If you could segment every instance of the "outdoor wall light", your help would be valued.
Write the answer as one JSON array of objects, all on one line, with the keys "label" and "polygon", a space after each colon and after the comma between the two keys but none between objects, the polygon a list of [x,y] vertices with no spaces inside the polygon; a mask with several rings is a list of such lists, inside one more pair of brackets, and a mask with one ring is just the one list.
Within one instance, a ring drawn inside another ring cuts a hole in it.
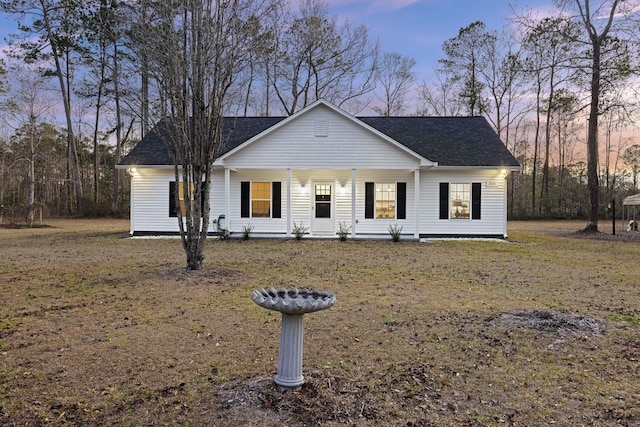
[{"label": "outdoor wall light", "polygon": [[134,176],[137,174],[137,169],[135,168],[130,168],[129,171],[129,175],[133,177]]}]

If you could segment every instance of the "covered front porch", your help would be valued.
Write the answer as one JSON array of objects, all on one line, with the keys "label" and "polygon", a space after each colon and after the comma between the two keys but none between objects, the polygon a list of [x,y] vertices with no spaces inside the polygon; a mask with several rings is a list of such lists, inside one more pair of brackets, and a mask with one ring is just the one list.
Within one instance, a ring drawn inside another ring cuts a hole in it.
[{"label": "covered front porch", "polygon": [[240,169],[224,168],[223,173],[218,175],[224,190],[224,196],[212,194],[212,221],[224,214],[225,227],[234,234],[241,233],[244,228],[251,227],[254,237],[283,237],[290,238],[295,235],[295,227],[305,227],[309,238],[336,238],[339,229],[348,229],[349,238],[389,238],[389,226],[401,226],[403,238],[419,239],[420,203],[416,195],[420,194],[420,169],[381,170],[363,169]]}]

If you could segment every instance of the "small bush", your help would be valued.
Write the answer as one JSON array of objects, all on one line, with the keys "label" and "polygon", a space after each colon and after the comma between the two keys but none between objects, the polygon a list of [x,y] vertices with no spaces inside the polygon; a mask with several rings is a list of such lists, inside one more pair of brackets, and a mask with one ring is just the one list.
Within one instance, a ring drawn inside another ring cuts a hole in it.
[{"label": "small bush", "polygon": [[403,227],[404,226],[400,226],[396,223],[397,224],[390,224],[388,228],[388,231],[391,236],[392,241],[395,242],[399,242],[400,240],[401,234]]},{"label": "small bush", "polygon": [[243,226],[242,231],[242,236],[243,240],[249,240],[251,236],[252,230],[253,232],[254,226],[251,224],[247,224],[249,225]]},{"label": "small bush", "polygon": [[305,226],[304,226],[303,222],[298,225],[294,220],[293,224],[292,231],[295,237],[295,239],[299,241],[303,238],[305,234],[308,234],[309,227]]},{"label": "small bush", "polygon": [[347,226],[344,222],[340,221],[338,225],[337,235],[339,236],[339,240],[342,241],[346,241],[351,229],[351,226]]}]

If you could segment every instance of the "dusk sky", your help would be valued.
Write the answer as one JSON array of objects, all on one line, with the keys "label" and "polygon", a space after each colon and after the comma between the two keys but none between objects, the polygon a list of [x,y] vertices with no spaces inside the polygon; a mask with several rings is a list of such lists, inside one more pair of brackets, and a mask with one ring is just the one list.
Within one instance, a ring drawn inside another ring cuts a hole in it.
[{"label": "dusk sky", "polygon": [[546,14],[551,7],[551,0],[521,0],[517,1],[497,0],[330,0],[331,12],[356,24],[364,23],[369,27],[371,37],[380,39],[382,52],[397,52],[405,56],[412,56],[417,63],[414,69],[419,82],[430,74],[438,59],[443,57],[441,46],[444,41],[457,35],[460,29],[476,21],[483,21],[489,30],[501,30],[509,24],[507,18],[512,15],[512,9],[518,12],[531,9],[541,15]]}]

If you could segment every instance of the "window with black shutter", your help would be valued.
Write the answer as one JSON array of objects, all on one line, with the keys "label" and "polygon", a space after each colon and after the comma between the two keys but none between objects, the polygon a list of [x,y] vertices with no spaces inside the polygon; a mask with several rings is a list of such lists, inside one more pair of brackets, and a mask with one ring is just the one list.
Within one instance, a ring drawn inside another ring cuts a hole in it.
[{"label": "window with black shutter", "polygon": [[[177,217],[177,212],[178,212],[175,199],[176,193],[176,189],[179,188],[178,195],[178,201],[181,214],[184,217],[186,214],[186,209],[185,204],[186,194],[185,194],[183,182],[180,182],[180,186],[177,186],[175,181],[171,181],[169,184],[169,217]],[[205,197],[201,197],[201,215],[204,213]],[[193,194],[194,189],[192,184],[190,184],[190,193]],[[202,183],[203,188],[205,183]]]},{"label": "window with black shutter", "polygon": [[282,187],[281,182],[259,182],[241,181],[241,218],[281,218],[282,212]]},{"label": "window with black shutter", "polygon": [[406,183],[401,182],[395,183],[383,183],[365,182],[365,218],[394,219],[406,219]]}]

